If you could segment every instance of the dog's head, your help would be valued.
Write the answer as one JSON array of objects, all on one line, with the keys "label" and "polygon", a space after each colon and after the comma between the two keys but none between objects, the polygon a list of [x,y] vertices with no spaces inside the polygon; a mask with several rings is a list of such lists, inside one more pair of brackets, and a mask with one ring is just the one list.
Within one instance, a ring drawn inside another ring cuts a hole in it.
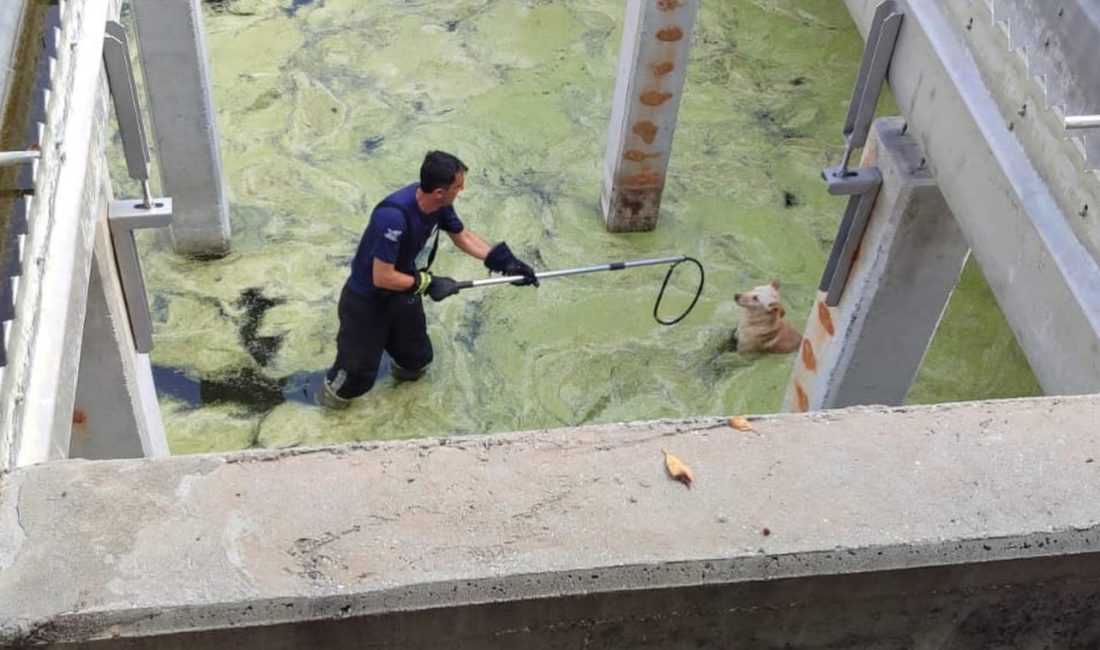
[{"label": "dog's head", "polygon": [[742,307],[751,312],[768,312],[777,313],[779,317],[785,317],[785,311],[779,303],[779,288],[780,284],[778,280],[774,280],[769,284],[758,286],[747,292],[734,294],[735,302]]}]

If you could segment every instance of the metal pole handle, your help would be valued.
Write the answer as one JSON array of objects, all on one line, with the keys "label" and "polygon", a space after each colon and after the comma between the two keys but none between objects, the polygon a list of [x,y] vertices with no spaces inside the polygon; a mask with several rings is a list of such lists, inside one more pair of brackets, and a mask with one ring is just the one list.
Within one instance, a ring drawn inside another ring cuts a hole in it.
[{"label": "metal pole handle", "polygon": [[[685,260],[686,256],[677,256],[620,262],[536,273],[535,276],[540,280],[565,276],[604,271],[620,270],[651,265],[672,264]],[[526,276],[518,275],[496,277],[479,280],[463,281],[458,282],[459,289],[487,286],[514,282],[524,280]]]}]

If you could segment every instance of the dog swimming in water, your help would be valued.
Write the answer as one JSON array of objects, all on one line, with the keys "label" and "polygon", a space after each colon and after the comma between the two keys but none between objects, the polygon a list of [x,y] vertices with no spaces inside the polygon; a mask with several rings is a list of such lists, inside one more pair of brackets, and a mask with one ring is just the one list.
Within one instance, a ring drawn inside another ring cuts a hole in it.
[{"label": "dog swimming in water", "polygon": [[734,294],[735,301],[741,309],[741,321],[735,332],[734,338],[735,348],[738,352],[747,353],[757,352],[783,354],[793,352],[799,348],[803,336],[785,320],[786,312],[780,303],[779,294],[780,283],[777,279],[768,284],[758,286],[747,292]]}]

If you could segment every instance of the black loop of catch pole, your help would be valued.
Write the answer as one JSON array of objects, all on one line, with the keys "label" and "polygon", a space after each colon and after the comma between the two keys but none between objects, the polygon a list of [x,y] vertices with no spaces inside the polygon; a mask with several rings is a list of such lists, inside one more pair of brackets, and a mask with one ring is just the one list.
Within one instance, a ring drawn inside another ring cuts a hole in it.
[{"label": "black loop of catch pole", "polygon": [[[663,282],[653,310],[653,316],[658,323],[666,326],[676,324],[685,318],[693,309],[701,295],[704,286],[705,276],[704,269],[701,263],[693,257],[686,257],[676,262],[669,267]],[[667,321],[660,318],[658,314],[659,308],[671,276],[677,267],[685,261],[689,261],[693,263],[698,267],[700,274],[700,281],[694,297],[690,304],[684,312],[675,319]]]}]

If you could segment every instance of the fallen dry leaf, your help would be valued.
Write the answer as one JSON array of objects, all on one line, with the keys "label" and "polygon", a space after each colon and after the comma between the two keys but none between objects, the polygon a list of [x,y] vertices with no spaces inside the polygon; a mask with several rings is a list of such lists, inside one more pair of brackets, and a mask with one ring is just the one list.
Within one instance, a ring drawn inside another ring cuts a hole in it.
[{"label": "fallen dry leaf", "polygon": [[671,454],[666,451],[662,450],[665,458],[666,468],[671,478],[681,482],[686,486],[690,488],[691,484],[694,479],[691,469],[677,457]]},{"label": "fallen dry leaf", "polygon": [[729,426],[737,430],[745,432],[752,431],[756,431],[747,418],[739,416],[734,416],[729,419]]}]

